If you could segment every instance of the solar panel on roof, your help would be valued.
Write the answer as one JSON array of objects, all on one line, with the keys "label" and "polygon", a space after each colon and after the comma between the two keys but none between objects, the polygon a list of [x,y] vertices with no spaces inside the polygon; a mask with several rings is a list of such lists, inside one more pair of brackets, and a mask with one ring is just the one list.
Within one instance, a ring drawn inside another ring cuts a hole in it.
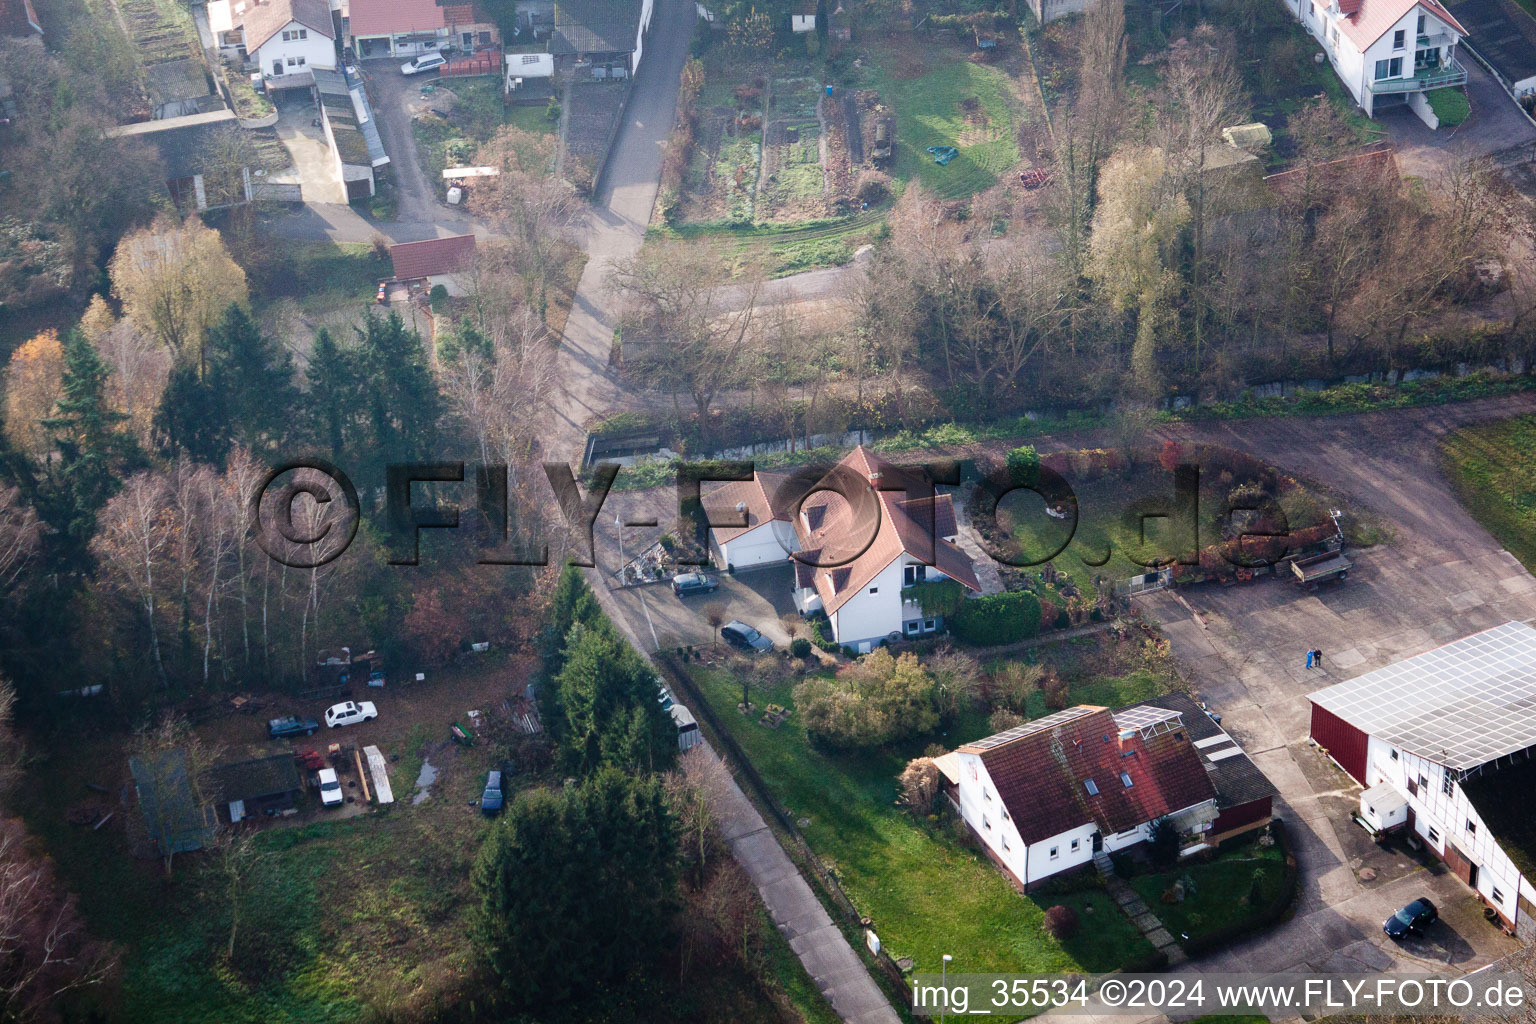
[{"label": "solar panel on roof", "polygon": [[1536,704],[1536,628],[1512,621],[1309,695],[1313,703],[1377,738],[1457,770],[1468,770],[1536,744],[1536,716],[1529,712]]},{"label": "solar panel on roof", "polygon": [[1104,709],[1093,706],[1081,705],[1026,723],[965,745],[969,749],[990,749],[1042,731],[1046,731],[1098,712]]},{"label": "solar panel on roof", "polygon": [[1114,720],[1121,729],[1139,730],[1164,722],[1180,719],[1182,713],[1155,706],[1142,705],[1130,707],[1114,712]]}]

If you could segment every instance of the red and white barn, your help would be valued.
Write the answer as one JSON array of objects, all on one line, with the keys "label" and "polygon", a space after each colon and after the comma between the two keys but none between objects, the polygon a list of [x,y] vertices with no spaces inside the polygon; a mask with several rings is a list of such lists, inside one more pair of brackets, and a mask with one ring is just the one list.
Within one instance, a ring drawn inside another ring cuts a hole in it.
[{"label": "red and white barn", "polygon": [[1536,628],[1512,621],[1309,695],[1312,740],[1367,791],[1362,796],[1362,817],[1370,820],[1406,813],[1406,824],[1523,939],[1536,938],[1536,808],[1531,799],[1536,784]]}]

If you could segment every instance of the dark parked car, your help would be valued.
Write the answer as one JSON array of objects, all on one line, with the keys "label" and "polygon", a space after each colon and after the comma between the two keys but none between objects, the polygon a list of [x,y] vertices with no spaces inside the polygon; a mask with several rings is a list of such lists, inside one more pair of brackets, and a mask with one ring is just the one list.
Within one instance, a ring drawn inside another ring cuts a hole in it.
[{"label": "dark parked car", "polygon": [[269,737],[273,739],[312,735],[318,731],[319,723],[311,719],[300,718],[296,716],[287,716],[269,720],[267,730]]},{"label": "dark parked car", "polygon": [[1411,933],[1416,933],[1438,921],[1438,910],[1428,898],[1420,898],[1413,901],[1387,919],[1383,927],[1385,934],[1392,938],[1397,939]]},{"label": "dark parked car", "polygon": [[733,620],[721,628],[720,635],[728,644],[750,653],[759,653],[773,650],[773,642],[753,628],[737,620]]},{"label": "dark parked car", "polygon": [[499,769],[488,772],[486,785],[482,795],[480,806],[483,814],[488,817],[493,817],[503,810],[502,773]]},{"label": "dark parked car", "polygon": [[674,576],[672,582],[672,588],[676,596],[683,597],[693,594],[714,592],[719,586],[718,581],[700,572],[693,572]]}]

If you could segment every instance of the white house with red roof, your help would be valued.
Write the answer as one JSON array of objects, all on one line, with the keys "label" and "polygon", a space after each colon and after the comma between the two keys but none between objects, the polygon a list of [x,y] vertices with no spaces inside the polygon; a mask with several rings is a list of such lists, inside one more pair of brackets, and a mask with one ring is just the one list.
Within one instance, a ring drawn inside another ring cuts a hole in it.
[{"label": "white house with red roof", "polygon": [[1425,96],[1433,89],[1464,86],[1468,76],[1456,59],[1456,47],[1467,30],[1436,0],[1286,0],[1299,21],[1320,43],[1345,87],[1369,117],[1385,106],[1405,102],[1433,129],[1439,125]]},{"label": "white house with red roof", "polygon": [[[947,797],[994,861],[1026,891],[1047,878],[1149,839],[1156,821],[1167,816],[1185,839],[1180,852],[1204,850],[1221,813],[1219,794],[1207,761],[1182,709],[1143,704],[1117,710],[1082,704],[965,745],[934,760],[946,780]],[[1206,717],[1196,708],[1192,720]]]},{"label": "white house with red roof", "polygon": [[981,591],[971,558],[957,546],[958,528],[951,495],[937,493],[921,473],[889,463],[860,445],[820,480],[808,484],[804,478],[758,472],[752,480],[719,485],[702,495],[710,525],[710,557],[718,568],[735,571],[791,561],[795,569],[794,602],[801,614],[826,613],[834,641],[864,652],[890,636],[920,636],[943,628],[942,616],[924,612],[917,587],[952,579],[974,594]]},{"label": "white house with red roof", "polygon": [[313,68],[333,69],[337,66],[332,15],[326,0],[213,0],[207,6],[209,26],[225,56],[238,56],[259,69],[269,88],[309,86],[314,82],[310,73]]}]

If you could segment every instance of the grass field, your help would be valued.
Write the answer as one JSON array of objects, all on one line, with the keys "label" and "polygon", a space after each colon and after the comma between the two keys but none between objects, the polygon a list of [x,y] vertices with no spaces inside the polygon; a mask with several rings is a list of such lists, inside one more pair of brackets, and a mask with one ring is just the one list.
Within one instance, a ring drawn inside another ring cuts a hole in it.
[{"label": "grass field", "polygon": [[1500,544],[1518,558],[1527,569],[1536,573],[1536,417],[1527,416],[1461,429],[1444,438],[1440,447],[1442,468],[1469,512]]},{"label": "grass field", "polygon": [[[952,726],[948,734],[890,749],[835,755],[811,748],[802,726],[793,716],[777,729],[766,728],[736,711],[742,688],[734,666],[692,666],[699,687],[783,805],[804,824],[802,831],[862,914],[869,916],[892,957],[911,956],[918,971],[938,969],[941,952],[956,957],[951,969],[967,971],[1106,971],[1152,952],[1149,946],[1098,887],[1036,898],[1022,897],[982,855],[957,841],[944,825],[918,822],[895,804],[897,773],[931,739],[950,746],[989,732],[979,715]],[[1075,907],[1086,924],[1076,936],[1060,944],[1041,928],[1044,909],[1057,903]],[[754,670],[752,700],[761,707],[771,702],[793,708],[791,679],[771,679]]]},{"label": "grass field", "polygon": [[[1279,896],[1283,885],[1284,855],[1278,846],[1264,847],[1252,841],[1243,841],[1222,850],[1215,860],[1208,863],[1183,865],[1165,873],[1141,875],[1131,879],[1130,884],[1175,937],[1185,934],[1192,938],[1236,924],[1249,916],[1255,907],[1262,908]],[[1162,894],[1186,876],[1193,882],[1196,890],[1181,902],[1163,903]],[[1259,899],[1252,900],[1256,882]]]},{"label": "grass field", "polygon": [[[993,186],[1001,174],[1020,160],[1016,132],[1019,105],[1007,74],[998,68],[964,59],[958,47],[933,47],[924,53],[926,68],[914,76],[915,67],[898,74],[895,54],[880,55],[873,83],[894,107],[897,121],[893,174],[902,181],[918,180],[926,188],[945,198],[961,198]],[[939,166],[926,150],[930,146],[956,146],[960,155],[946,166]]]}]

